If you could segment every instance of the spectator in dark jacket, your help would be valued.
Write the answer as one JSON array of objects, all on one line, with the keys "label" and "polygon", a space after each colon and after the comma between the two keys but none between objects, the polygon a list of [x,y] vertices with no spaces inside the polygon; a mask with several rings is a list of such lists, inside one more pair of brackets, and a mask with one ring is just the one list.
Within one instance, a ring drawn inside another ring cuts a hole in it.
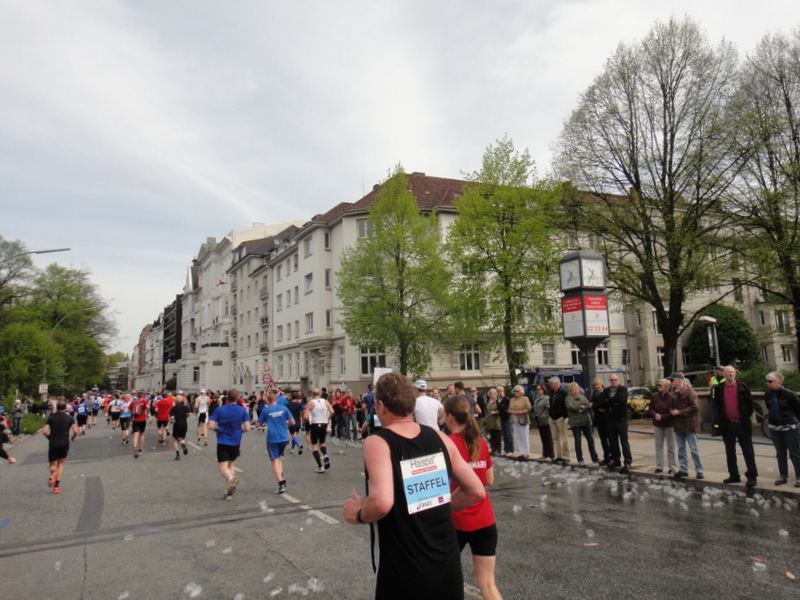
[{"label": "spectator in dark jacket", "polygon": [[611,453],[610,469],[619,468],[621,473],[628,473],[632,464],[632,455],[628,438],[628,422],[627,418],[628,404],[628,391],[626,387],[619,384],[619,377],[616,373],[609,375],[609,385],[604,391],[599,400],[600,407],[606,409],[607,419],[607,429]]},{"label": "spectator in dark jacket", "polygon": [[685,444],[689,445],[696,472],[697,479],[704,479],[704,471],[701,461],[700,451],[697,442],[697,435],[700,431],[699,408],[696,393],[687,383],[681,373],[675,373],[670,377],[674,391],[670,398],[670,413],[673,418],[673,424],[678,450],[679,470],[675,475],[677,479],[688,476],[688,459]]},{"label": "spectator in dark jacket", "polygon": [[559,378],[554,376],[549,379],[550,391],[550,426],[555,454],[554,462],[564,464],[569,464],[570,460],[570,453],[567,432],[567,422],[568,414],[566,404],[566,398],[567,392],[563,387]]},{"label": "spectator in dark jacket", "polygon": [[653,418],[656,466],[655,473],[659,474],[663,473],[664,461],[664,444],[667,448],[669,475],[674,475],[678,468],[676,445],[669,404],[670,396],[670,381],[662,378],[657,384],[657,391],[651,395],[650,413]]},{"label": "spectator in dark jacket", "polygon": [[752,438],[752,415],[754,410],[752,396],[748,386],[743,382],[736,381],[736,369],[730,365],[723,368],[724,380],[712,388],[712,402],[726,450],[727,465],[729,477],[722,481],[727,484],[741,482],[736,453],[736,445],[738,441],[746,466],[745,474],[747,487],[756,487],[758,475]]},{"label": "spectator in dark jacket", "polygon": [[792,462],[795,472],[795,487],[800,487],[800,402],[793,392],[783,387],[783,374],[774,371],[767,374],[766,379],[768,390],[765,395],[765,400],[769,421],[769,429],[776,452],[776,456],[779,468],[779,479],[775,481],[775,485],[781,485],[788,482],[788,471],[787,452]]}]

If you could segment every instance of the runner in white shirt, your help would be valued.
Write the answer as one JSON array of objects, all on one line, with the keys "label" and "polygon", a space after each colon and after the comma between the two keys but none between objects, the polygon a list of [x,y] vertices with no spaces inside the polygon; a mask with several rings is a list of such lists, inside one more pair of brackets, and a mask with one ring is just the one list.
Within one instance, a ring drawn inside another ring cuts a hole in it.
[{"label": "runner in white shirt", "polygon": [[330,468],[330,463],[325,443],[328,426],[330,419],[334,412],[330,403],[321,397],[321,391],[315,388],[312,393],[312,397],[307,404],[305,412],[305,417],[310,424],[310,434],[312,453],[317,464],[316,473],[323,473]]},{"label": "runner in white shirt", "polygon": [[197,443],[199,444],[202,438],[204,441],[204,446],[208,446],[207,435],[207,425],[209,405],[209,400],[204,389],[200,389],[200,395],[195,399],[194,406],[194,411],[197,415]]}]

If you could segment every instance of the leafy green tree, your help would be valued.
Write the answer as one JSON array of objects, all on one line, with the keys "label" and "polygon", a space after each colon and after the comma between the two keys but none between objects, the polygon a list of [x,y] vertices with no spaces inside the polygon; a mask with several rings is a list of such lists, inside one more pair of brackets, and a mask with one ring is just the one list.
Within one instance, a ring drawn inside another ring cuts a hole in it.
[{"label": "leafy green tree", "polygon": [[423,376],[430,368],[432,350],[442,339],[451,276],[440,250],[439,225],[435,215],[422,216],[403,169],[399,164],[382,186],[367,218],[369,235],[358,240],[357,244],[344,252],[338,276],[339,312],[344,329],[352,342],[366,348],[374,348],[389,352],[397,358],[399,372]]},{"label": "leafy green tree", "polygon": [[[800,29],[790,37],[780,34],[766,35],[743,65],[736,97],[737,128],[742,152],[749,152],[749,158],[738,182],[738,192],[727,206],[736,219],[738,248],[746,259],[741,265],[746,274],[742,279],[758,287],[771,302],[791,305],[796,323],[800,323]],[[795,327],[796,341],[800,349],[800,328]],[[800,367],[800,352],[796,358]]]},{"label": "leafy green tree", "polygon": [[[732,364],[739,369],[748,369],[756,365],[760,358],[760,347],[756,336],[751,325],[738,309],[722,304],[713,304],[704,309],[703,314],[711,316],[717,319],[716,326],[720,360],[722,365]],[[708,337],[708,325],[697,320],[691,330],[688,342],[688,347],[691,363],[714,363]]]},{"label": "leafy green tree", "polygon": [[731,191],[731,185],[747,155],[737,146],[728,115],[728,101],[735,83],[737,57],[733,46],[725,41],[713,48],[695,21],[673,19],[655,25],[640,43],[619,46],[593,84],[585,91],[561,133],[555,163],[559,175],[591,193],[581,222],[607,260],[610,287],[623,293],[628,301],[652,305],[665,346],[664,374],[674,371],[678,338],[693,319],[683,313],[686,301],[700,293],[707,294],[710,285],[719,283],[720,275],[729,273],[730,254],[724,250],[727,221],[721,217],[721,202]]},{"label": "leafy green tree", "polygon": [[560,188],[547,182],[535,181],[536,171],[528,150],[517,152],[512,141],[506,136],[485,150],[481,169],[466,177],[470,182],[456,203],[458,215],[449,232],[449,252],[461,268],[461,275],[455,283],[465,337],[477,339],[483,348],[498,351],[505,359],[513,386],[517,381],[516,369],[526,360],[526,350],[531,343],[556,334],[551,288],[555,265],[562,251],[554,225],[555,211],[559,204]]},{"label": "leafy green tree", "polygon": [[25,289],[25,284],[32,278],[34,270],[32,262],[23,244],[19,241],[9,241],[0,236],[0,326],[2,322],[2,310],[19,298]]}]

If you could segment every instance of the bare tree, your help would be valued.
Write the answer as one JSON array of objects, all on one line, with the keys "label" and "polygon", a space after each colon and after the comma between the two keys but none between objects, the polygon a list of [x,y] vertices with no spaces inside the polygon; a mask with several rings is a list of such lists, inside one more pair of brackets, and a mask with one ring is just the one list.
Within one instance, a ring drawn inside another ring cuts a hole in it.
[{"label": "bare tree", "polygon": [[597,250],[604,253],[608,262],[610,285],[624,294],[627,300],[652,306],[665,348],[664,373],[675,369],[677,341],[694,316],[682,313],[687,300],[719,280],[720,266],[729,256],[718,241],[724,232],[719,210],[743,161],[727,119],[727,107],[736,76],[737,56],[734,47],[725,41],[712,48],[701,28],[690,18],[674,19],[655,25],[641,42],[619,46],[602,72],[584,93],[565,126],[558,144],[555,162],[558,175],[591,192],[582,222],[584,230],[592,235]]},{"label": "bare tree", "polygon": [[[743,150],[752,153],[738,181],[739,192],[730,207],[748,235],[748,243],[739,244],[747,259],[742,266],[751,269],[749,282],[762,290],[770,301],[792,305],[796,325],[800,320],[800,28],[790,37],[780,34],[767,34],[744,62],[736,99],[737,125]],[[800,332],[795,324],[795,336],[800,349]],[[800,367],[800,354],[796,359]]]}]

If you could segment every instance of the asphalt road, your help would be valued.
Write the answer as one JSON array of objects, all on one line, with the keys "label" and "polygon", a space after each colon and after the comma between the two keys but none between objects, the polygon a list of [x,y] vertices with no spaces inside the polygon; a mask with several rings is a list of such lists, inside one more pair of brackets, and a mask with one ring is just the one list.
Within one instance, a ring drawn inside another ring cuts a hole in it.
[{"label": "asphalt road", "polygon": [[[348,525],[341,517],[341,506],[353,487],[363,493],[363,465],[359,446],[329,442],[332,469],[321,476],[309,452],[286,457],[287,494],[278,497],[261,432],[245,433],[239,487],[231,502],[221,501],[225,483],[217,473],[213,440],[204,448],[190,439],[189,455],[175,462],[173,452],[155,444],[154,426],[149,424],[144,455],[134,461],[131,449],[103,422],[72,445],[60,496],[47,487],[46,440],[37,434],[10,450],[19,464],[0,466],[0,598],[128,599],[222,599],[314,597],[330,599],[371,598],[372,575],[369,556],[369,527]],[[762,490],[756,492],[656,479],[639,474],[628,478],[596,470],[517,462],[501,458],[496,462],[496,486],[490,491],[499,528],[497,581],[504,598],[798,598],[800,588],[786,573],[800,575],[798,496]],[[467,598],[479,598],[467,550],[463,556]]]}]

